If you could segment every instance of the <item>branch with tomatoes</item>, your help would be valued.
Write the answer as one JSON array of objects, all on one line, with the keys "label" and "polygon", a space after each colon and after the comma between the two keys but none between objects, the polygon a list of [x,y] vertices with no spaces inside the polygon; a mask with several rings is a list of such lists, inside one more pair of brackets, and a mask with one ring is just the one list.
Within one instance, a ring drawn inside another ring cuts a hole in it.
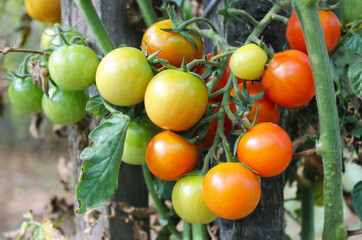
[{"label": "branch with tomatoes", "polygon": [[[54,123],[65,125],[74,124],[84,118],[87,112],[105,117],[89,136],[92,144],[83,150],[81,157],[84,161],[80,178],[75,192],[79,202],[78,213],[83,213],[110,200],[118,185],[118,173],[122,163],[142,166],[147,187],[168,231],[175,236],[179,234],[171,217],[156,192],[152,176],[165,181],[175,181],[171,197],[173,209],[184,222],[184,236],[189,235],[191,231],[205,239],[205,227],[198,224],[207,224],[219,217],[234,220],[243,218],[252,213],[259,203],[261,192],[260,178],[272,177],[284,172],[295,158],[306,157],[317,152],[323,160],[325,222],[324,227],[324,239],[346,239],[347,231],[343,221],[342,168],[342,149],[337,108],[328,52],[336,51],[354,36],[361,38],[360,19],[355,20],[341,41],[341,27],[338,19],[332,11],[317,10],[317,2],[309,0],[292,1],[293,11],[289,19],[278,14],[280,10],[290,8],[290,1],[276,1],[264,18],[258,21],[245,11],[234,8],[237,1],[230,3],[224,0],[224,8],[217,12],[223,16],[224,31],[228,21],[249,22],[255,27],[247,40],[238,48],[228,45],[210,20],[198,17],[184,21],[172,8],[168,8],[169,19],[160,22],[150,9],[150,4],[147,0],[137,1],[148,27],[142,38],[141,49],[124,46],[116,48],[109,37],[90,0],[76,0],[104,55],[101,59],[87,46],[86,38],[73,29],[64,30],[59,26],[47,29],[44,38],[44,51],[31,51],[32,55],[25,59],[18,73],[13,73],[8,76],[14,80],[9,87],[9,97],[13,105],[25,113],[35,113],[41,111]],[[315,96],[317,101],[320,133],[316,145],[298,154],[288,133],[279,125],[280,109],[299,109],[309,104]],[[315,180],[306,170],[301,177],[292,169],[292,173],[300,188],[303,201],[302,239],[313,239],[313,185]],[[291,49],[276,53],[264,43],[260,35],[273,19],[287,24],[286,38]],[[212,38],[216,44],[212,53],[204,56],[203,38]],[[50,70],[45,74],[37,74],[29,68],[29,61],[37,62],[39,66]],[[86,88],[95,84],[100,95],[89,98]],[[8,47],[2,53],[26,51]],[[205,23],[209,29],[199,30],[197,23]],[[230,147],[230,135],[237,139]],[[362,91],[359,86],[357,95]]]}]

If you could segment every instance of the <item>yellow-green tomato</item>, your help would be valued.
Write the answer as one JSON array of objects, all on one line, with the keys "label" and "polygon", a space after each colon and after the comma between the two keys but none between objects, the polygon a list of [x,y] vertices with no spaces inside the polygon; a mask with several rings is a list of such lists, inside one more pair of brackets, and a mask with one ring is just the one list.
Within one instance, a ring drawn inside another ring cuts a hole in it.
[{"label": "yellow-green tomato", "polygon": [[159,132],[156,126],[148,120],[146,121],[130,122],[127,132],[125,140],[122,158],[123,162],[133,165],[141,165],[146,163],[146,152],[148,144],[153,137]]},{"label": "yellow-green tomato", "polygon": [[202,80],[188,73],[178,70],[164,70],[153,78],[147,87],[145,97],[145,108],[147,114],[153,123],[162,128],[167,130],[180,131],[187,130],[199,121],[205,112],[208,105],[208,93],[205,85]]},{"label": "yellow-green tomato", "polygon": [[175,210],[178,215],[184,220],[190,223],[197,224],[206,224],[215,220],[217,217],[214,213],[209,210],[204,201],[202,192],[202,188],[203,176],[199,175],[189,175],[179,179],[176,183],[173,189],[172,194],[172,203]]},{"label": "yellow-green tomato", "polygon": [[233,74],[239,78],[247,80],[254,80],[259,78],[263,75],[265,65],[267,61],[267,55],[265,51],[261,48],[255,44],[246,44],[235,51],[232,55],[230,59],[230,68]]},{"label": "yellow-green tomato", "polygon": [[104,99],[113,104],[120,106],[130,106],[143,102],[146,88],[151,79],[154,75],[150,66],[144,54],[138,49],[130,47],[123,47],[114,50],[109,53],[103,58],[98,67],[96,75],[96,81],[97,89]]}]

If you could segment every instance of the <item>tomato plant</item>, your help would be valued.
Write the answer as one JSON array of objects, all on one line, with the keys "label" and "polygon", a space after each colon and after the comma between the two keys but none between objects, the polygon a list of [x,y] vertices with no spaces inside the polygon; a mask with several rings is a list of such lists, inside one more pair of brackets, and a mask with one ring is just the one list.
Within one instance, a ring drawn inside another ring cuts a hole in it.
[{"label": "tomato plant", "polygon": [[127,130],[127,134],[125,140],[122,158],[123,162],[133,165],[141,165],[146,163],[146,152],[148,144],[150,141],[158,131],[157,127],[153,125],[150,121],[135,121],[130,122]]},{"label": "tomato plant", "polygon": [[88,96],[87,91],[83,90],[79,91],[71,91],[65,90],[57,86],[51,86],[49,89],[49,98],[45,95],[43,95],[42,100],[42,106],[44,114],[53,122],[57,124],[64,125],[68,125],[73,124],[81,120],[86,114],[85,106],[88,100]]},{"label": "tomato plant", "polygon": [[343,0],[341,3],[341,7],[342,21],[344,25],[349,23],[357,19],[361,19],[362,17],[362,4],[360,0]]},{"label": "tomato plant", "polygon": [[41,22],[49,23],[53,23],[60,22],[61,20],[61,1],[59,0],[25,0],[25,7],[30,17]]},{"label": "tomato plant", "polygon": [[15,108],[22,112],[27,114],[41,112],[42,108],[41,105],[41,101],[43,94],[43,92],[41,88],[34,85],[32,77],[26,77],[22,78],[13,79],[9,85],[8,94],[10,101]]},{"label": "tomato plant", "polygon": [[208,209],[203,198],[202,189],[203,176],[199,175],[189,175],[181,178],[177,181],[173,189],[172,194],[172,204],[178,216],[179,216],[185,221],[195,224],[206,224],[215,220],[218,217]]},{"label": "tomato plant", "polygon": [[168,61],[172,66],[180,67],[184,57],[187,63],[193,60],[202,58],[203,54],[203,42],[198,36],[191,34],[197,45],[197,48],[188,40],[180,34],[163,31],[162,29],[171,28],[173,27],[171,20],[164,20],[154,24],[147,29],[143,36],[142,41],[142,49],[149,55],[161,50],[159,54],[158,53],[158,58],[164,59]]},{"label": "tomato plant", "polygon": [[238,163],[221,163],[210,170],[205,176],[203,182],[203,197],[207,206],[212,212],[221,217],[228,219],[239,219],[247,216],[257,207],[261,194],[261,186],[259,180],[255,174],[246,167]]},{"label": "tomato plant", "polygon": [[[278,125],[280,118],[280,111],[279,106],[272,101],[270,99],[265,93],[262,98],[254,102],[253,106],[250,112],[245,115],[252,124],[256,116],[256,112],[258,108],[258,115],[256,123],[267,122],[272,122]],[[246,87],[248,91],[249,96],[254,96],[266,90],[261,82],[255,81],[246,81]],[[237,97],[234,89],[231,90],[231,96]],[[242,91],[243,87],[243,83],[239,83],[238,87]]]},{"label": "tomato plant", "polygon": [[[62,32],[62,33],[64,37],[67,42],[71,43],[71,41],[73,37],[77,37],[81,39],[84,37],[81,33],[74,29],[70,30]],[[60,38],[54,33],[49,40],[48,45],[48,47],[56,48],[62,46],[63,44]]]},{"label": "tomato plant", "polygon": [[51,55],[49,59],[49,70],[51,77],[57,85],[66,90],[83,90],[94,84],[95,76],[99,62],[98,58],[94,51],[88,47],[80,45],[72,45],[68,46],[66,45],[56,49]]},{"label": "tomato plant", "polygon": [[[339,40],[341,32],[340,23],[336,15],[331,11],[318,10],[320,22],[324,32],[324,36],[326,43],[327,48],[329,52],[336,46]],[[288,21],[286,33],[286,37],[291,48],[297,50],[301,51],[307,54],[307,50],[302,30],[301,25],[294,11],[293,11],[291,16]]]},{"label": "tomato plant", "polygon": [[190,143],[183,137],[169,131],[165,131],[158,134],[154,137],[152,139],[148,145],[146,152],[146,162],[149,169],[155,176],[163,180],[170,181],[174,181],[179,177],[193,170],[197,162],[198,158],[198,151],[196,145]]},{"label": "tomato plant", "polygon": [[145,95],[145,107],[147,114],[153,123],[162,128],[167,130],[180,131],[186,130],[193,126],[198,121],[199,121],[205,112],[208,105],[208,93],[205,84],[198,78],[189,73],[178,70],[165,70],[158,74],[152,79],[147,87]]},{"label": "tomato plant", "polygon": [[266,52],[261,48],[255,44],[247,44],[234,51],[230,58],[230,68],[234,75],[240,78],[247,80],[253,80],[257,79],[263,75],[264,69],[266,63],[268,58]]},{"label": "tomato plant", "polygon": [[96,75],[96,82],[97,88],[101,95],[110,103],[120,106],[129,106],[140,103],[144,100],[145,92],[147,86],[151,79],[154,75],[150,66],[144,54],[138,49],[130,47],[123,47],[112,51],[103,58],[98,67]]},{"label": "tomato plant", "polygon": [[295,50],[288,50],[277,53],[270,62],[262,78],[262,82],[266,90],[266,95],[274,102],[280,106],[291,108],[300,107],[307,104],[315,95],[314,82],[310,62],[308,56],[302,52]]},{"label": "tomato plant", "polygon": [[288,134],[278,125],[271,123],[261,123],[256,125],[241,138],[238,144],[237,151],[237,155],[240,162],[243,163],[255,171],[258,172],[260,177],[270,177],[278,175],[286,169],[292,158],[293,151],[292,142]]}]

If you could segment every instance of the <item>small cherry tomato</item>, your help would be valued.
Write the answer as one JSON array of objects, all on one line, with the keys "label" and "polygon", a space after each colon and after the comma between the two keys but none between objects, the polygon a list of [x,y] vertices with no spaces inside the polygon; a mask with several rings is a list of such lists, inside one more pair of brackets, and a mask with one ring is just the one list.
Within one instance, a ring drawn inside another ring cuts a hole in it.
[{"label": "small cherry tomato", "polygon": [[[251,123],[253,122],[256,116],[256,111],[258,108],[258,115],[256,123],[267,122],[272,122],[278,125],[280,118],[280,110],[278,105],[271,101],[269,97],[265,93],[262,98],[254,102],[253,106],[250,112],[246,116]],[[246,81],[248,93],[251,97],[256,95],[266,90],[261,82],[253,81]],[[237,97],[234,89],[231,90],[231,96]],[[241,92],[243,88],[243,83],[240,83],[238,86]]]},{"label": "small cherry tomato", "polygon": [[148,144],[153,137],[157,134],[157,127],[152,123],[149,120],[147,121],[130,122],[127,130],[122,157],[122,161],[128,164],[135,165],[141,165],[146,163],[146,152]]},{"label": "small cherry tomato", "polygon": [[162,128],[167,130],[180,131],[186,130],[191,127],[199,121],[205,112],[208,105],[208,94],[207,89],[202,80],[189,73],[177,70],[166,70],[159,73],[152,79],[147,87],[145,95],[145,108],[147,114],[153,123]]},{"label": "small cherry tomato", "polygon": [[81,120],[86,114],[86,104],[88,100],[88,94],[86,90],[78,91],[68,91],[61,88],[57,86],[51,86],[49,89],[49,98],[46,97],[46,95],[43,95],[42,100],[42,106],[44,114],[53,122],[57,124],[64,125],[68,125],[73,124]]},{"label": "small cherry tomato", "polygon": [[[326,43],[327,48],[329,53],[338,43],[340,37],[341,31],[340,23],[336,15],[331,11],[318,10],[318,13],[321,25],[324,32],[324,36]],[[287,24],[286,37],[291,48],[297,50],[301,51],[307,54],[307,50],[302,30],[301,25],[294,11],[293,11],[291,16]]]},{"label": "small cherry tomato", "polygon": [[180,34],[163,31],[162,29],[171,28],[173,27],[171,20],[164,20],[154,24],[147,29],[143,36],[142,41],[142,49],[149,55],[161,50],[159,54],[158,53],[158,58],[164,59],[168,61],[172,66],[180,67],[184,58],[186,58],[186,62],[188,63],[195,59],[200,59],[203,55],[203,44],[201,39],[197,36],[192,34],[192,37],[195,41],[197,45],[197,48],[188,40]]},{"label": "small cherry tomato", "polygon": [[315,94],[314,82],[310,62],[308,56],[302,52],[295,50],[288,50],[275,54],[270,62],[262,78],[262,82],[266,90],[266,95],[274,102],[280,106],[291,108],[300,107],[307,104],[314,96]]},{"label": "small cherry tomato", "polygon": [[248,216],[257,206],[259,202],[261,194],[261,186],[259,180],[255,174],[246,167],[238,163],[221,163],[210,170],[205,176],[203,182],[203,197],[207,206],[212,212],[221,217],[228,219],[239,219]]},{"label": "small cherry tomato", "polygon": [[169,131],[165,131],[154,136],[148,145],[146,152],[146,162],[149,169],[155,176],[163,180],[168,181],[172,181],[177,180],[177,178],[193,170],[197,162],[198,158],[198,151],[196,145],[190,143],[183,137]]},{"label": "small cherry tomato", "polygon": [[57,48],[51,55],[49,59],[49,72],[51,77],[58,86],[66,90],[74,91],[77,90],[83,90],[94,84],[95,76],[99,62],[98,58],[96,54],[93,50],[88,47],[80,45],[69,45],[71,46],[64,45],[64,46]]},{"label": "small cherry tomato", "polygon": [[138,49],[130,47],[123,47],[112,51],[103,58],[98,67],[96,75],[96,82],[97,88],[101,95],[110,103],[120,106],[129,106],[137,104],[144,100],[145,92],[147,86],[154,75],[150,66],[144,54]]},{"label": "small cherry tomato", "polygon": [[260,177],[270,177],[278,175],[286,169],[292,158],[293,151],[292,142],[289,136],[284,129],[273,123],[261,123],[256,125],[246,133],[239,141],[237,149],[237,155],[240,162],[243,163],[255,171],[258,172]]},{"label": "small cherry tomato", "polygon": [[341,9],[342,21],[344,25],[348,24],[357,19],[362,19],[362,2],[359,0],[345,0],[341,1]]},{"label": "small cherry tomato", "polygon": [[41,88],[34,85],[32,77],[26,77],[22,78],[13,79],[9,85],[8,94],[10,101],[15,108],[24,113],[28,114],[40,112],[42,111],[41,103],[43,92]]},{"label": "small cherry tomato", "polygon": [[248,44],[243,46],[238,49],[231,55],[230,60],[230,68],[234,75],[240,78],[247,80],[254,80],[260,78],[264,72],[264,68],[268,58],[266,52],[261,48],[255,44]]},{"label": "small cherry tomato", "polygon": [[199,175],[189,175],[179,179],[176,183],[173,189],[172,194],[172,204],[178,216],[183,219],[183,220],[193,224],[206,224],[215,220],[217,217],[214,213],[209,210],[204,201],[202,193],[202,188],[203,176]]},{"label": "small cherry tomato", "polygon": [[53,23],[60,22],[61,20],[61,0],[25,0],[25,7],[30,17],[41,22],[48,23]]}]

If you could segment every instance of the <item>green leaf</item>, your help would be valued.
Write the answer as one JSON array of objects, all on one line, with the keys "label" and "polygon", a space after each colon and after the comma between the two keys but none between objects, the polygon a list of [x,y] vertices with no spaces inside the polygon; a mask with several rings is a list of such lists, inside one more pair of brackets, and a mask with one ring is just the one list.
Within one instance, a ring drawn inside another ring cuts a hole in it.
[{"label": "green leaf", "polygon": [[106,115],[108,112],[103,103],[102,99],[100,95],[98,95],[89,99],[86,106],[86,111],[93,114],[94,115]]},{"label": "green leaf", "polygon": [[354,137],[359,138],[362,136],[362,128],[357,128],[352,131],[352,132],[354,136]]},{"label": "green leaf", "polygon": [[348,77],[351,83],[351,88],[360,98],[362,95],[362,60],[361,58],[359,59],[349,66],[348,71]]},{"label": "green leaf", "polygon": [[352,193],[353,200],[352,203],[361,221],[362,219],[362,181],[359,181],[354,187]]},{"label": "green leaf", "polygon": [[171,200],[172,195],[172,191],[174,186],[176,183],[176,181],[165,181],[155,177],[154,182],[156,189],[157,194],[161,195],[163,199],[167,200]]},{"label": "green leaf", "polygon": [[362,37],[358,35],[353,35],[347,40],[345,44],[345,48],[348,50],[350,50],[359,55],[362,55]]},{"label": "green leaf", "polygon": [[123,150],[124,143],[129,122],[129,118],[126,116],[120,113],[114,112],[110,118],[103,120],[99,126],[93,130],[89,136],[93,143],[82,152],[81,157],[84,161],[83,164],[81,177],[76,188],[76,194],[79,204],[78,213],[83,213],[94,207],[98,206],[111,199],[117,188],[118,184],[118,176]]},{"label": "green leaf", "polygon": [[313,186],[314,204],[318,206],[323,206],[324,202],[324,198],[323,183],[323,179],[318,179],[314,182]]},{"label": "green leaf", "polygon": [[38,226],[34,226],[31,231],[30,235],[30,239],[33,240],[43,240],[43,235],[44,235],[41,228]]}]

